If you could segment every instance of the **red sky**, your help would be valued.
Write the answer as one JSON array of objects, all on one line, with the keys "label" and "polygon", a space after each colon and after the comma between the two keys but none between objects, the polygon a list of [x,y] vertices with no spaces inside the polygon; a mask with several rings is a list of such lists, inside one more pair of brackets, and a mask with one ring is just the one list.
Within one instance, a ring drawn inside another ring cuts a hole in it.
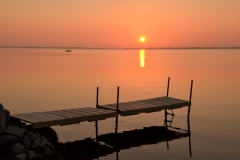
[{"label": "red sky", "polygon": [[[202,47],[209,47],[214,46],[223,47],[240,46],[240,0],[219,0],[179,1],[175,0],[171,1],[150,0],[128,0],[114,1],[110,0],[92,1],[61,1],[57,0],[45,1],[47,0],[36,1],[24,0],[26,1],[13,0],[9,1],[0,1],[0,46],[41,46],[52,47],[56,46],[61,47],[69,46],[80,47],[193,47],[197,46]],[[139,36],[145,36],[147,40],[143,43],[139,42]]]}]

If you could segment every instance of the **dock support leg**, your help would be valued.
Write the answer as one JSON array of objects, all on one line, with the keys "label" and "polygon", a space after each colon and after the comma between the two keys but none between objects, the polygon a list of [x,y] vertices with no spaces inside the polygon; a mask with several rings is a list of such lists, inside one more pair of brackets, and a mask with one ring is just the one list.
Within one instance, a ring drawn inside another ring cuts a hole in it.
[{"label": "dock support leg", "polygon": [[[96,141],[98,144],[98,121],[95,121],[96,137]],[[96,100],[96,107],[97,109],[99,105],[98,104],[98,93],[99,89],[97,86]]]},{"label": "dock support leg", "polygon": [[168,128],[168,124],[167,115],[167,109],[165,109],[165,127]]},{"label": "dock support leg", "polygon": [[[192,95],[193,81],[192,79],[191,81],[190,94],[189,102],[190,101],[191,102]],[[190,115],[191,105],[189,105],[188,110],[188,115],[187,122],[191,121],[190,120]]]},{"label": "dock support leg", "polygon": [[95,121],[95,125],[96,133],[96,141],[98,144],[98,121]]},{"label": "dock support leg", "polygon": [[170,77],[168,77],[168,83],[167,88],[167,92],[166,96],[168,97],[169,93],[169,89],[170,81]]},{"label": "dock support leg", "polygon": [[117,97],[116,110],[117,114],[115,124],[115,133],[118,133],[118,123],[119,109],[119,86],[117,89]]},{"label": "dock support leg", "polygon": [[[190,157],[192,157],[191,142],[191,137],[190,122],[190,116],[191,104],[188,108],[188,115],[187,119],[188,127],[189,141],[189,149]],[[191,102],[192,95],[193,81],[192,79],[191,81],[190,94],[189,101]]]},{"label": "dock support leg", "polygon": [[[168,77],[167,91],[166,97],[168,97],[169,93],[170,77]],[[167,120],[167,109],[165,109],[165,127],[167,128],[168,127]]]}]

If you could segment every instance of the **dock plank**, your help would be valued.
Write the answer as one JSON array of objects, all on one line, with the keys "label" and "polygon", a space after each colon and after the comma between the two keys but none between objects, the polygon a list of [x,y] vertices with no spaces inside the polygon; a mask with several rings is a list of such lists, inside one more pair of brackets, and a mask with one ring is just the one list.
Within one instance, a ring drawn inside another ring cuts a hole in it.
[{"label": "dock plank", "polygon": [[65,125],[79,123],[85,121],[95,121],[102,120],[108,118],[115,117],[117,116],[117,112],[108,110],[102,110],[104,109],[86,107],[86,108],[67,109],[63,110],[58,110],[42,112],[36,112],[20,114],[10,115],[13,117],[29,123],[31,123],[33,128],[39,128],[57,125]]},{"label": "dock plank", "polygon": [[[116,111],[116,103],[112,104],[101,105],[97,108],[88,107],[82,108],[66,109],[50,111],[42,112],[36,112],[19,114],[11,115],[13,117],[32,124],[33,128],[39,128],[57,125],[66,125],[88,121],[95,121],[102,120],[108,118],[115,117],[119,114]],[[134,115],[142,113],[147,113],[156,112],[167,109],[175,109],[180,108],[191,105],[190,101],[183,100],[175,98],[169,97],[163,96],[165,97],[159,97],[141,100],[125,102],[119,103],[119,108],[118,108],[120,116],[127,116]]]},{"label": "dock plank", "polygon": [[[182,108],[182,107],[191,105],[191,102],[188,101],[170,97],[163,96],[165,97],[158,97],[149,99],[134,101],[119,103],[119,107],[120,115],[124,116],[133,115],[141,113],[148,113],[160,111],[166,109],[173,109]],[[115,109],[116,111],[116,104],[109,104],[105,105],[101,105],[100,108],[101,108],[114,111]]]}]

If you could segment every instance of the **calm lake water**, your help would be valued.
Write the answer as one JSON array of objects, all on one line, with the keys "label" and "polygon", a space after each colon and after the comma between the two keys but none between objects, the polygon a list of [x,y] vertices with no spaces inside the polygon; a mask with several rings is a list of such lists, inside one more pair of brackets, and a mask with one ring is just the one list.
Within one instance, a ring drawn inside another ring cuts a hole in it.
[{"label": "calm lake water", "polygon": [[[72,50],[72,52],[66,52],[62,49],[0,49],[0,101],[6,109],[10,110],[11,114],[85,107],[95,107],[96,99],[96,87],[99,87],[99,104],[116,103],[117,86],[120,86],[120,102],[144,99],[149,98],[166,95],[167,82],[167,78],[171,77],[170,89],[169,96],[189,100],[190,81],[194,79],[191,114],[191,141],[192,157],[190,157],[189,148],[189,137],[169,141],[169,150],[165,142],[122,150],[118,154],[118,160],[125,160],[134,159],[138,160],[161,159],[240,159],[240,82],[240,49],[180,49],[144,50]],[[119,122],[119,132],[120,132],[152,126],[159,126],[163,125],[164,115],[164,111],[154,113],[141,114],[134,116],[120,117]],[[80,140],[90,137],[95,138],[95,122],[83,122],[83,123],[61,127],[57,126],[52,127],[56,130],[61,142]],[[173,125],[185,129],[187,128],[187,107],[174,110],[175,115]],[[99,134],[102,134],[114,132],[114,128],[115,118],[99,121]],[[116,159],[116,152],[103,157],[99,157],[100,160],[109,160]]]}]

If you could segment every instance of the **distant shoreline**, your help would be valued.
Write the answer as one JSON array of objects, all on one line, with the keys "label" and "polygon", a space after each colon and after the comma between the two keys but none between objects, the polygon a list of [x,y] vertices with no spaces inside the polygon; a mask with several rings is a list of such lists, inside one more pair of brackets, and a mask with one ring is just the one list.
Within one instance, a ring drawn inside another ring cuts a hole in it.
[{"label": "distant shoreline", "polygon": [[22,46],[24,47],[18,46],[0,46],[0,48],[14,48],[19,49],[17,48],[22,49],[20,48],[27,49],[122,49],[126,50],[135,49],[240,49],[240,47],[149,47],[135,48],[131,48],[125,47],[127,48],[119,47],[120,48],[116,47],[28,47]]}]

